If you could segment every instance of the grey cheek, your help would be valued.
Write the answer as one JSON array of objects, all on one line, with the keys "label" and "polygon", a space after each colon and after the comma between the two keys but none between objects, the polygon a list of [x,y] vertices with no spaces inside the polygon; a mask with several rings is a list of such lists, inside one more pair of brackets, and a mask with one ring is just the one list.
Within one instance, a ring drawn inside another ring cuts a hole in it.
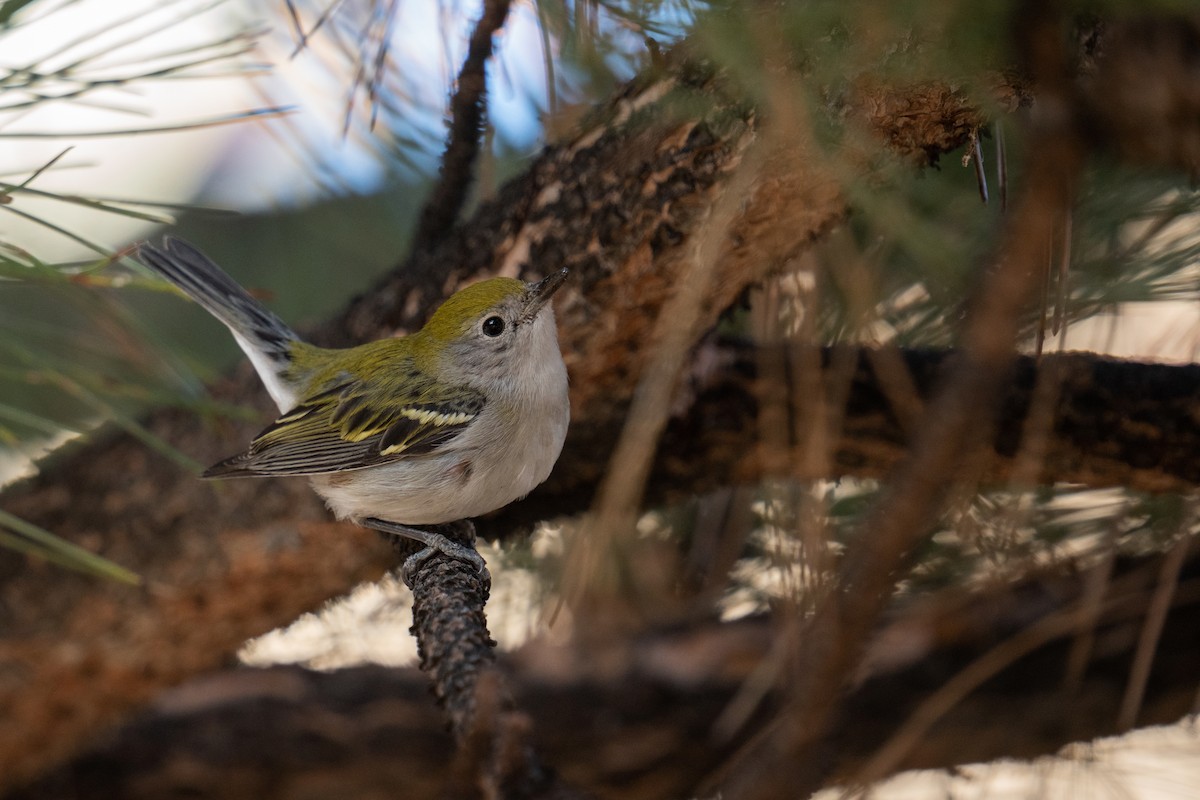
[{"label": "grey cheek", "polygon": [[506,350],[501,348],[484,348],[470,354],[466,361],[465,365],[470,369],[477,370],[491,370],[503,366],[506,361]]}]

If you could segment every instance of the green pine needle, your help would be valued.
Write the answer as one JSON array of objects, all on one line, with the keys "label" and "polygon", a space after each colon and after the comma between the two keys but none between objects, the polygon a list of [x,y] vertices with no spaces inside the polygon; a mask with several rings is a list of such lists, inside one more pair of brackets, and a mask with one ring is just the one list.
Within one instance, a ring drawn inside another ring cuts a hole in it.
[{"label": "green pine needle", "polygon": [[20,552],[39,557],[68,568],[84,573],[136,586],[143,584],[143,579],[135,573],[109,560],[68,542],[57,536],[0,508],[0,545]]}]

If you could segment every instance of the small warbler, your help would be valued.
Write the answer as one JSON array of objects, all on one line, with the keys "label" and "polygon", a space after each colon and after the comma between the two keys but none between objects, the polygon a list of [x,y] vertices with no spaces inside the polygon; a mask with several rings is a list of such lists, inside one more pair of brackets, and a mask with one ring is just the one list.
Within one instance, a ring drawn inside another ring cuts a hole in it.
[{"label": "small warbler", "polygon": [[309,345],[196,248],[179,239],[167,238],[162,249],[142,243],[139,259],[227,325],[282,413],[243,452],[209,467],[204,478],[305,475],[338,518],[422,542],[427,546],[405,563],[406,572],[437,550],[483,568],[479,554],[434,532],[410,526],[444,523],[481,515],[521,498],[547,478],[562,449],[569,420],[567,376],[558,344],[551,298],[567,277],[566,268],[530,285],[512,278],[492,278],[463,288],[442,304],[419,332],[338,351]]}]

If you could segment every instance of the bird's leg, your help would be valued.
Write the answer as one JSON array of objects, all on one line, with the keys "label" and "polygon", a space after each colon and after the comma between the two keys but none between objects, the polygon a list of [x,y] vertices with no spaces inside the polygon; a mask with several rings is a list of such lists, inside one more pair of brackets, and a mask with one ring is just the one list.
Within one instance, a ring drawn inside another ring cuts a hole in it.
[{"label": "bird's leg", "polygon": [[423,549],[406,559],[402,566],[402,573],[406,583],[417,567],[438,551],[451,558],[466,562],[475,567],[478,572],[483,572],[485,565],[483,558],[473,549],[453,541],[439,533],[375,518],[366,518],[359,523],[366,527],[392,535],[414,540],[426,545]]}]

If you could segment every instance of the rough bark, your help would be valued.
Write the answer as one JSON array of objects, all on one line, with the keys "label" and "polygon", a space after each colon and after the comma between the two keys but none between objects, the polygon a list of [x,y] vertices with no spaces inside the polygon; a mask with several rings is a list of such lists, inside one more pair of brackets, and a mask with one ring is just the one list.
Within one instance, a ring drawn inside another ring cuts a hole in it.
[{"label": "rough bark", "polygon": [[[910,409],[925,405],[956,355],[951,351],[806,347],[802,345],[757,345],[715,338],[700,347],[698,364],[676,402],[677,411],[661,441],[646,493],[649,505],[666,505],[728,485],[750,485],[766,477],[822,478],[886,476],[907,452],[911,431]],[[1190,491],[1200,483],[1200,421],[1196,416],[1194,399],[1200,391],[1200,366],[1156,364],[1101,357],[1090,352],[1018,357],[1000,394],[1000,409],[987,456],[979,464],[979,479],[996,486],[1013,482],[1039,381],[1048,380],[1054,388],[1053,423],[1035,474],[1017,482],[1042,484],[1069,483],[1099,488],[1119,486],[1146,492]],[[626,409],[618,405],[607,412],[572,424],[566,454],[549,481],[522,503],[478,524],[488,538],[502,538],[541,518],[577,513],[602,473]],[[825,433],[832,439],[831,460],[817,464],[803,457],[815,422],[809,407],[812,395],[846,398],[844,409]],[[764,402],[781,393],[786,417],[773,429],[771,442],[764,442],[759,417]],[[763,364],[776,365],[764,376]]]},{"label": "rough bark", "polygon": [[[6,509],[143,573],[148,583],[140,592],[93,582],[4,551],[0,559],[0,786],[26,778],[64,758],[94,733],[188,676],[222,666],[244,639],[286,622],[389,566],[389,550],[366,532],[331,523],[302,481],[200,483],[123,434],[110,434],[64,450],[42,465],[40,474],[0,495]],[[759,135],[750,111],[723,99],[712,75],[683,68],[636,84],[610,107],[607,117],[568,143],[551,149],[453,239],[419,257],[319,332],[323,342],[356,341],[411,326],[428,310],[430,300],[485,272],[533,275],[570,264],[576,277],[562,307],[564,349],[573,375],[573,415],[581,426],[626,403],[646,349],[644,339],[686,256],[697,224],[751,137]],[[783,265],[842,219],[846,209],[837,183],[813,154],[773,150],[773,165],[732,227],[706,313],[710,322],[749,286]],[[214,422],[163,410],[146,421],[150,430],[200,461],[214,460],[255,433],[257,425]],[[926,126],[905,123],[907,137],[937,148],[958,145],[972,110],[956,103],[921,116]],[[221,400],[265,405],[249,370],[242,370],[214,390]],[[1192,109],[1194,72],[1176,69],[1183,86],[1163,125],[1189,139],[1177,111]],[[1158,163],[1188,165],[1183,145],[1169,149]],[[574,447],[562,463],[600,463],[593,454]],[[588,483],[576,487],[575,508],[589,502]],[[703,113],[676,101],[703,99]],[[1174,48],[1175,59],[1187,62],[1191,51]]]},{"label": "rough bark", "polygon": [[[410,561],[424,546],[414,540],[392,537],[392,545],[404,566],[406,583],[413,592],[413,634],[417,640],[419,665],[448,721],[457,751],[455,775],[456,795],[478,795],[516,800],[566,800],[583,796],[561,784],[544,765],[532,742],[530,719],[515,705],[505,676],[495,669],[496,656],[484,613],[491,586],[490,573],[477,571],[474,565],[436,553],[418,562]],[[475,547],[475,532],[469,520],[439,527],[443,534],[462,545]]]},{"label": "rough bark", "polygon": [[[84,737],[187,676],[220,666],[246,639],[285,623],[390,566],[389,550],[372,535],[330,523],[303,480],[201,483],[117,432],[64,450],[42,465],[39,475],[3,492],[4,508],[126,565],[147,578],[147,590],[134,591],[67,574],[7,551],[0,552],[0,607],[4,608],[0,666],[0,784],[26,777],[68,754]],[[432,298],[486,272],[534,274],[569,263],[575,274],[563,311],[564,348],[572,371],[574,418],[586,419],[595,397],[626,395],[637,366],[637,326],[614,323],[652,317],[669,288],[673,268],[684,256],[693,225],[753,128],[725,105],[707,103],[708,116],[682,118],[661,108],[673,90],[699,94],[704,87],[666,76],[615,103],[613,117],[539,158],[527,173],[445,245],[416,259],[317,334],[325,342],[375,338],[418,321]],[[741,291],[840,218],[845,208],[830,181],[814,185],[793,173],[764,183],[729,245],[729,268],[710,311],[712,318]],[[219,423],[165,410],[145,421],[151,431],[201,462],[213,462],[237,442],[250,439],[258,425]],[[220,400],[255,404],[269,419],[258,383],[246,368],[213,389]],[[791,211],[804,227],[760,235],[771,214]]]}]

